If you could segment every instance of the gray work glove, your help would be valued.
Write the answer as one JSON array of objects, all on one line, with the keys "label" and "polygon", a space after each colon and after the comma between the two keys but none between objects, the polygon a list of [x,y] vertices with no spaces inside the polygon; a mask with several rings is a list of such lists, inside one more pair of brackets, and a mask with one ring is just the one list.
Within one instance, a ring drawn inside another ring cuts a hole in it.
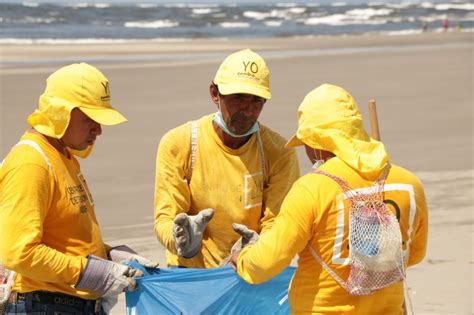
[{"label": "gray work glove", "polygon": [[197,215],[189,216],[185,213],[180,213],[175,217],[172,231],[178,256],[186,258],[192,258],[200,251],[203,233],[208,223],[212,218],[215,210],[209,208],[200,211]]},{"label": "gray work glove", "polygon": [[157,268],[159,264],[158,262],[154,262],[144,257],[140,256],[132,249],[125,245],[121,245],[111,248],[111,249],[108,255],[111,261],[121,263],[132,262],[136,262],[143,266],[147,268]]},{"label": "gray work glove", "polygon": [[112,295],[114,296],[102,297],[101,300],[101,306],[105,314],[110,314],[112,309],[118,302],[118,295]]},{"label": "gray work glove", "polygon": [[234,244],[231,250],[230,255],[223,260],[220,264],[220,266],[225,266],[231,263],[232,257],[235,253],[239,252],[248,245],[253,245],[258,241],[259,237],[258,233],[248,228],[242,224],[233,223],[232,226],[233,230],[241,236]]},{"label": "gray work glove", "polygon": [[119,294],[126,290],[132,291],[136,289],[137,283],[136,285],[135,277],[143,276],[143,272],[125,265],[103,259],[93,255],[89,255],[86,267],[81,274],[79,280],[75,286],[77,289],[95,291],[102,297],[111,297]]}]

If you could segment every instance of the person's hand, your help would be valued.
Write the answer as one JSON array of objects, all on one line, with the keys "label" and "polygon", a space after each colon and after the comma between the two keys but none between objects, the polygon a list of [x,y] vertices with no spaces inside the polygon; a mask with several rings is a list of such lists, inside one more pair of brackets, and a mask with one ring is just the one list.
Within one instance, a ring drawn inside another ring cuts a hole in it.
[{"label": "person's hand", "polygon": [[143,266],[147,268],[157,268],[159,264],[158,262],[154,262],[147,258],[140,256],[132,249],[125,245],[122,245],[111,248],[109,255],[110,260],[120,263],[136,262]]},{"label": "person's hand", "polygon": [[258,233],[248,228],[242,224],[233,223],[232,226],[234,231],[242,236],[236,241],[231,249],[230,255],[220,262],[220,266],[230,265],[235,271],[237,267],[237,259],[242,249],[246,246],[255,244],[258,241],[259,237]]},{"label": "person's hand", "polygon": [[[239,240],[240,242],[240,250],[244,248],[245,246],[254,244],[258,241],[259,237],[258,233],[250,229],[246,226],[242,224],[233,223],[232,226],[235,232],[242,236]],[[237,243],[233,245],[235,246]]]},{"label": "person's hand", "polygon": [[201,245],[204,230],[209,222],[213,218],[214,210],[209,208],[200,211],[197,215],[189,216],[185,213],[180,213],[175,217],[173,227],[173,236],[175,240],[177,255],[185,258],[192,258],[199,252]]},{"label": "person's hand", "polygon": [[132,268],[129,266],[103,259],[89,254],[86,267],[81,273],[78,281],[75,287],[78,289],[98,292],[101,297],[106,297],[115,296],[127,290],[130,291],[134,291],[137,287],[135,278],[143,275],[143,272],[137,269]]}]

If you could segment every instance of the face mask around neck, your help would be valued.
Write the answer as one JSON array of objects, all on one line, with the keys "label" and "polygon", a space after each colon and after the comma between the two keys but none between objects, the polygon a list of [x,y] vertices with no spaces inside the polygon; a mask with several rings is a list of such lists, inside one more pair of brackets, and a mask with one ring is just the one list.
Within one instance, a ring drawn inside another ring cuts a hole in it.
[{"label": "face mask around neck", "polygon": [[323,157],[322,152],[313,148],[314,152],[314,155],[315,159],[313,160],[313,164],[312,169],[315,170],[316,170],[322,166],[326,161]]},{"label": "face mask around neck", "polygon": [[237,138],[241,137],[245,137],[259,131],[259,126],[258,122],[256,122],[250,127],[248,131],[243,134],[236,134],[229,130],[229,129],[223,118],[222,113],[219,109],[214,116],[214,121],[224,132],[233,137]]},{"label": "face mask around neck", "polygon": [[312,169],[315,170],[322,166],[325,162],[325,160],[319,159],[317,160],[315,160],[314,165],[313,163]]}]

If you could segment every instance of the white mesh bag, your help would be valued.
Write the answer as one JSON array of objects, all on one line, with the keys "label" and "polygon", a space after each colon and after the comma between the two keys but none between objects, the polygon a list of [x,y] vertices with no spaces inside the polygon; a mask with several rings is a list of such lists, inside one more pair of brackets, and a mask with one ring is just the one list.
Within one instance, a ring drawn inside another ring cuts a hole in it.
[{"label": "white mesh bag", "polygon": [[349,260],[350,272],[347,280],[342,279],[319,257],[310,245],[309,249],[315,258],[336,281],[352,295],[368,295],[380,289],[405,279],[405,266],[402,248],[402,239],[399,224],[395,216],[388,208],[383,201],[383,191],[385,179],[390,168],[388,163],[380,176],[369,190],[362,193],[351,189],[345,181],[338,177],[317,169],[314,173],[326,176],[334,180],[340,186],[349,202]]}]

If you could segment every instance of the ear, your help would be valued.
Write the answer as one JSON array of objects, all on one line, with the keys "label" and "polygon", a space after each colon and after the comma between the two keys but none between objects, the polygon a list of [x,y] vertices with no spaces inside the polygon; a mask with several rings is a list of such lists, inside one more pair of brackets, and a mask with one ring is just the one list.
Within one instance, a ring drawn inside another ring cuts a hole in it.
[{"label": "ear", "polygon": [[211,99],[215,105],[216,103],[217,107],[219,104],[219,92],[217,86],[213,83],[211,83],[209,87],[209,91],[210,93]]}]

